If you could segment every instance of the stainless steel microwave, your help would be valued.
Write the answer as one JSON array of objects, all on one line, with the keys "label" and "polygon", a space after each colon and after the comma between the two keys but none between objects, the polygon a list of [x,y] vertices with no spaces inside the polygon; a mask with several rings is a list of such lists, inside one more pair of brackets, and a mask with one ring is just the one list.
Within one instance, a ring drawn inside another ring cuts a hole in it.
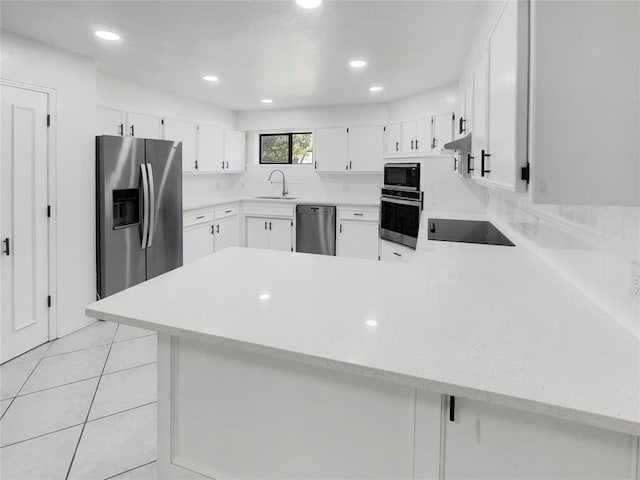
[{"label": "stainless steel microwave", "polygon": [[420,191],[420,163],[386,163],[384,167],[384,186],[386,189],[390,189],[406,191]]}]

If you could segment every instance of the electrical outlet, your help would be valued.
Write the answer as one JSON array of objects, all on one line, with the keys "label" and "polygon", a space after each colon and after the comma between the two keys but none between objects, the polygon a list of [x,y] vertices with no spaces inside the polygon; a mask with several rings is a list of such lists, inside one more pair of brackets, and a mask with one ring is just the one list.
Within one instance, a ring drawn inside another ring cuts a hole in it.
[{"label": "electrical outlet", "polygon": [[631,262],[631,293],[633,297],[640,301],[640,262]]}]

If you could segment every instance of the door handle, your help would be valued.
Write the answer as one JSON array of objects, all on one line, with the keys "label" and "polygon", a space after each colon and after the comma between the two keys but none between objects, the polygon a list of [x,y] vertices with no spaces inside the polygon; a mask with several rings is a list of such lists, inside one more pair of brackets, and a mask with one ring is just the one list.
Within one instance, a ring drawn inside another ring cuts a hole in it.
[{"label": "door handle", "polygon": [[155,203],[155,189],[153,176],[152,165],[146,163],[148,175],[149,189],[149,210],[150,214],[149,229],[148,247],[152,246],[155,228],[155,212],[156,208]]},{"label": "door handle", "polygon": [[8,256],[10,256],[10,240],[8,237],[3,240],[4,248],[3,253],[7,255]]},{"label": "door handle", "polygon": [[147,172],[145,163],[140,165],[142,183],[143,195],[143,226],[141,248],[146,249],[149,230],[149,193]]},{"label": "door handle", "polygon": [[481,176],[484,177],[485,175],[485,173],[490,173],[490,170],[486,170],[485,167],[485,158],[491,156],[490,154],[486,154],[485,151],[486,150],[481,150]]}]

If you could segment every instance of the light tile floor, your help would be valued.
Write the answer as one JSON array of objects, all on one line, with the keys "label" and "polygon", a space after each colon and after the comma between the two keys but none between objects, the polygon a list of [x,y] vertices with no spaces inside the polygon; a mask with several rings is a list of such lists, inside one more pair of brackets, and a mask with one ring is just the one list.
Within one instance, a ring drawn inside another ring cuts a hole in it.
[{"label": "light tile floor", "polygon": [[155,332],[109,322],[96,322],[72,334],[36,348],[0,366],[0,479],[5,480],[121,480],[130,479],[147,480],[156,478],[157,337]]}]

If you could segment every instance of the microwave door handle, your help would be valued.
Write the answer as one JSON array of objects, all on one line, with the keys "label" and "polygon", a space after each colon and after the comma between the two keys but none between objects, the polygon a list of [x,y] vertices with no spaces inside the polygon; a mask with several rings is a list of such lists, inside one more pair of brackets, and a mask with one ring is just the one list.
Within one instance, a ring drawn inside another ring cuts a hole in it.
[{"label": "microwave door handle", "polygon": [[391,197],[386,196],[382,196],[381,201],[390,203],[406,205],[418,207],[422,206],[421,205],[421,201],[417,200],[404,200],[398,199]]},{"label": "microwave door handle", "polygon": [[146,248],[147,244],[149,225],[149,197],[148,180],[146,167],[145,163],[140,165],[142,183],[143,203],[143,213],[142,211],[143,224],[141,246],[142,250]]},{"label": "microwave door handle", "polygon": [[149,190],[149,207],[150,217],[149,224],[148,247],[152,246],[155,228],[155,216],[156,211],[155,196],[155,190],[153,174],[152,168],[151,164],[146,164],[148,174]]}]

